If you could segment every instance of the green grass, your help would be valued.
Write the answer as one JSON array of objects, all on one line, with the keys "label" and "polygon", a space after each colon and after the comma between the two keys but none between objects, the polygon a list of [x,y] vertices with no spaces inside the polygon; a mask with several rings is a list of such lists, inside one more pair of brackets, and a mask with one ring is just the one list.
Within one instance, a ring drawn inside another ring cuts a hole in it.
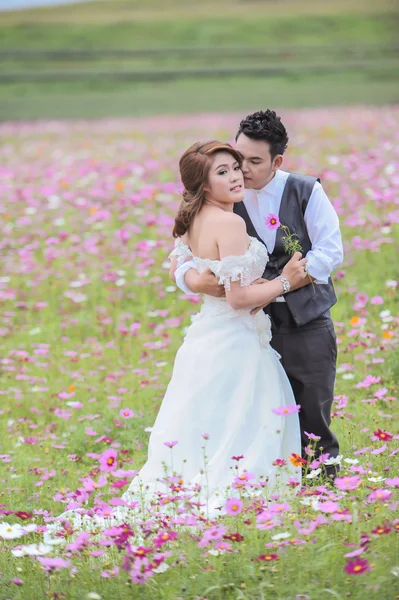
[{"label": "green grass", "polygon": [[91,118],[150,115],[155,114],[180,114],[198,112],[250,111],[268,106],[279,108],[290,108],[332,105],[399,103],[399,80],[392,74],[387,79],[377,76],[371,80],[361,75],[349,75],[345,80],[341,76],[292,78],[256,78],[252,77],[192,80],[163,83],[143,83],[135,85],[125,83],[81,85],[15,84],[0,87],[0,111],[1,119]]},{"label": "green grass", "polygon": [[[382,48],[396,43],[399,12],[392,2],[385,0],[377,5],[362,0],[345,2],[346,12],[338,10],[344,3],[316,3],[312,0],[294,4],[289,0],[275,4],[254,2],[229,4],[223,1],[186,4],[179,1],[165,4],[156,0],[150,3],[103,2],[48,9],[7,13],[0,16],[0,51],[25,50],[104,50],[165,48],[165,55],[153,57],[49,60],[44,58],[10,58],[0,60],[1,74],[70,73],[93,74],[94,78],[76,82],[26,83],[0,82],[0,119],[81,118],[206,111],[245,110],[260,106],[298,107],[322,105],[364,103],[393,103],[399,99],[396,91],[399,68],[397,56]],[[223,66],[233,68],[284,66],[292,67],[292,75],[189,79],[162,83],[140,83],[114,82],[101,73],[124,71],[162,71],[169,68],[185,70]],[[335,58],[330,48],[338,49],[345,46],[355,48],[365,45],[375,47],[363,67],[340,73],[339,68],[353,59],[346,52]],[[268,51],[280,49],[280,56],[252,57],[244,52],[241,56],[225,58],[218,55],[218,48],[227,47],[263,48]],[[169,55],[166,50],[178,47],[185,48],[214,48],[213,56]],[[312,66],[335,64],[336,73],[322,75],[312,74]],[[288,48],[299,48],[299,53],[286,57]],[[314,48],[306,57],[301,55],[301,48]],[[195,8],[201,6],[201,13],[196,15]],[[306,69],[300,75],[295,69]],[[112,13],[113,18],[101,18]]]},{"label": "green grass", "polygon": [[[97,461],[87,453],[101,453],[110,443],[96,439],[106,434],[118,444],[119,464],[126,469],[140,468],[145,460],[148,435],[143,429],[152,425],[171,373],[173,362],[191,313],[199,309],[171,290],[164,260],[172,244],[170,231],[177,204],[177,163],[182,150],[200,135],[229,139],[239,119],[221,115],[209,118],[143,120],[139,122],[1,126],[5,144],[0,148],[3,182],[0,187],[3,270],[1,277],[2,394],[0,398],[0,455],[8,454],[11,462],[0,461],[0,503],[5,510],[48,510],[57,516],[64,506],[54,498],[56,493],[81,487],[83,477],[98,480]],[[398,336],[399,290],[386,285],[387,280],[399,280],[399,263],[395,259],[399,246],[398,208],[393,191],[397,178],[399,111],[393,108],[286,112],[283,117],[292,140],[287,157],[289,170],[320,174],[329,197],[339,204],[346,254],[345,264],[338,270],[335,284],[339,300],[333,311],[339,342],[339,367],[335,394],[346,394],[349,404],[339,411],[334,402],[333,430],[338,434],[344,458],[356,458],[363,469],[360,488],[342,495],[330,487],[341,509],[347,510],[352,522],[330,521],[309,534],[296,532],[295,520],[311,524],[320,513],[301,503],[302,498],[293,495],[281,525],[272,530],[257,530],[253,512],[248,525],[242,515],[226,521],[231,532],[240,531],[245,541],[233,544],[235,552],[218,555],[208,553],[184,532],[164,548],[173,554],[166,559],[171,568],[142,585],[132,585],[123,569],[117,578],[103,579],[100,572],[122,563],[124,552],[113,549],[100,559],[89,555],[89,548],[71,558],[78,571],[70,575],[64,571],[46,575],[35,557],[11,558],[10,549],[17,544],[37,543],[43,539],[39,533],[12,541],[0,540],[0,600],[89,600],[91,592],[106,600],[196,600],[296,600],[298,594],[316,600],[394,600],[399,591],[397,575],[398,535],[392,530],[383,536],[371,532],[386,522],[393,528],[396,511],[397,490],[389,501],[368,502],[369,493],[386,485],[377,477],[394,477],[398,471],[397,439],[384,443],[371,439],[377,427],[398,434]],[[363,575],[345,575],[346,554],[358,548],[367,533],[370,545],[363,555],[372,567]],[[108,474],[108,485],[93,492],[104,500],[121,493],[110,489],[113,476]],[[251,559],[267,551],[279,554],[279,561],[264,564]],[[364,403],[382,386],[393,399]],[[371,374],[383,380],[366,390],[356,384]],[[370,300],[364,308],[354,309],[357,292],[367,293]],[[136,417],[120,424],[119,408],[133,409]],[[76,303],[64,295],[69,289],[85,293],[85,300]],[[142,324],[135,337],[120,330],[134,322]],[[266,548],[276,533],[290,533],[290,537]],[[122,227],[132,234],[125,245],[116,234]],[[383,324],[380,310],[390,310],[393,319]],[[56,545],[50,556],[65,556],[65,548]],[[118,285],[108,274],[125,277],[125,285]],[[384,305],[372,305],[370,298],[382,295]],[[55,470],[55,474],[38,486],[41,475]],[[101,211],[109,211],[108,219],[92,221]],[[70,400],[82,403],[80,408],[67,408]],[[62,409],[72,412],[68,419],[56,413]],[[30,521],[43,524],[43,515],[37,514]],[[86,427],[93,427],[98,436],[86,435]],[[35,444],[22,443],[28,436],[37,438]],[[366,247],[356,250],[355,235]],[[4,520],[17,523],[17,516],[7,515]],[[63,391],[74,395],[68,399],[58,396]],[[182,318],[176,328],[169,319]],[[23,581],[20,586],[12,582],[17,577]],[[79,279],[83,287],[71,287]]]},{"label": "green grass", "polygon": [[363,42],[375,42],[388,43],[397,39],[398,12],[373,15],[361,14],[323,15],[310,18],[296,14],[280,16],[250,14],[240,18],[225,15],[221,18],[210,16],[197,19],[182,17],[167,23],[159,16],[155,21],[103,23],[57,23],[51,24],[27,21],[16,24],[0,24],[0,50],[25,49],[118,49],[164,47],[236,46],[241,45],[270,47],[276,44],[280,46],[295,44],[337,44]]}]

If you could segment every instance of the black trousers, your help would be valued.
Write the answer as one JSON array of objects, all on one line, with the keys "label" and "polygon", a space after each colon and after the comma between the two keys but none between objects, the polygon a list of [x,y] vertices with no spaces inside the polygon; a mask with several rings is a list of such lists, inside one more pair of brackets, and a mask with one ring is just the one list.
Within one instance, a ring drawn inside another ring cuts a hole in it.
[{"label": "black trousers", "polygon": [[339,454],[339,446],[336,436],[330,431],[331,409],[333,400],[336,371],[337,348],[335,331],[329,312],[303,326],[298,327],[294,321],[286,303],[272,303],[264,310],[270,317],[272,325],[272,336],[271,346],[282,356],[281,361],[291,384],[296,401],[301,407],[299,414],[302,444],[302,454],[310,441],[305,432],[312,433],[320,437],[317,447],[318,454],[322,452],[328,452],[332,458]]}]

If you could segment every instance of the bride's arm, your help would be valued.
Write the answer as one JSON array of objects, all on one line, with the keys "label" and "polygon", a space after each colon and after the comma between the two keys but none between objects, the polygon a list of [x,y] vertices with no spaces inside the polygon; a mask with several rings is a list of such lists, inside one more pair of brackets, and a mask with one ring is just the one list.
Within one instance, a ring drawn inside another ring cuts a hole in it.
[{"label": "bride's arm", "polygon": [[[231,282],[229,291],[226,288],[226,298],[231,307],[236,310],[247,308],[251,309],[261,305],[265,306],[283,293],[283,287],[282,283],[278,278],[270,281],[266,281],[261,285],[242,285],[241,281]],[[233,256],[240,257],[246,253],[249,243],[245,222],[237,215],[228,213],[225,217],[223,225],[219,229],[217,240],[221,259]],[[291,285],[295,285],[298,281],[305,278],[304,266],[306,259],[299,260],[301,256],[298,252],[295,258],[291,259],[287,274],[284,273]]]}]

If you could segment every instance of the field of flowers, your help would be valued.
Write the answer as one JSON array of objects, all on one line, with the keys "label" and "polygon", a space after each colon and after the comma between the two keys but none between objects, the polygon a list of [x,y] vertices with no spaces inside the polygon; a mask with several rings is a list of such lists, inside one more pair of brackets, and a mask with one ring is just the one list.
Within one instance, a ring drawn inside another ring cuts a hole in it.
[{"label": "field of flowers", "polygon": [[[286,169],[319,175],[340,217],[345,243],[346,261],[334,277],[339,300],[333,311],[339,345],[339,363],[332,425],[341,442],[342,470],[334,485],[317,479],[319,462],[309,457],[308,476],[301,484],[294,478],[289,482],[289,498],[267,497],[267,487],[258,484],[259,498],[246,503],[246,489],[258,485],[240,471],[239,460],[232,460],[235,499],[225,505],[217,522],[201,516],[194,498],[179,510],[185,484],[177,477],[170,478],[170,493],[145,512],[140,523],[72,536],[67,524],[59,536],[46,536],[46,526],[66,508],[84,507],[105,516],[120,503],[120,496],[145,460],[147,440],[172,369],[175,354],[199,300],[183,296],[169,281],[167,256],[172,247],[171,228],[179,200],[178,159],[185,147],[200,138],[231,140],[241,114],[93,122],[3,123],[0,127],[3,142],[0,151],[1,301],[0,475],[0,600],[76,599],[255,600],[393,599],[399,597],[398,492],[399,264],[399,107],[295,111],[283,114],[291,139]],[[166,462],[174,451],[165,447]],[[166,504],[176,510],[161,511]]]}]

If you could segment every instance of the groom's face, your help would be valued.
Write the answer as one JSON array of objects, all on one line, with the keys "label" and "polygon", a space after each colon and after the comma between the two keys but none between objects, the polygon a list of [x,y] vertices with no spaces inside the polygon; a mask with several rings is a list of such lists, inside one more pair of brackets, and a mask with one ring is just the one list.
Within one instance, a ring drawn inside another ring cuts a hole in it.
[{"label": "groom's face", "polygon": [[242,157],[242,170],[244,177],[244,182],[245,188],[256,189],[262,189],[274,176],[276,170],[281,166],[283,158],[280,154],[272,159],[269,144],[265,141],[252,139],[241,133],[236,142],[236,148]]}]

